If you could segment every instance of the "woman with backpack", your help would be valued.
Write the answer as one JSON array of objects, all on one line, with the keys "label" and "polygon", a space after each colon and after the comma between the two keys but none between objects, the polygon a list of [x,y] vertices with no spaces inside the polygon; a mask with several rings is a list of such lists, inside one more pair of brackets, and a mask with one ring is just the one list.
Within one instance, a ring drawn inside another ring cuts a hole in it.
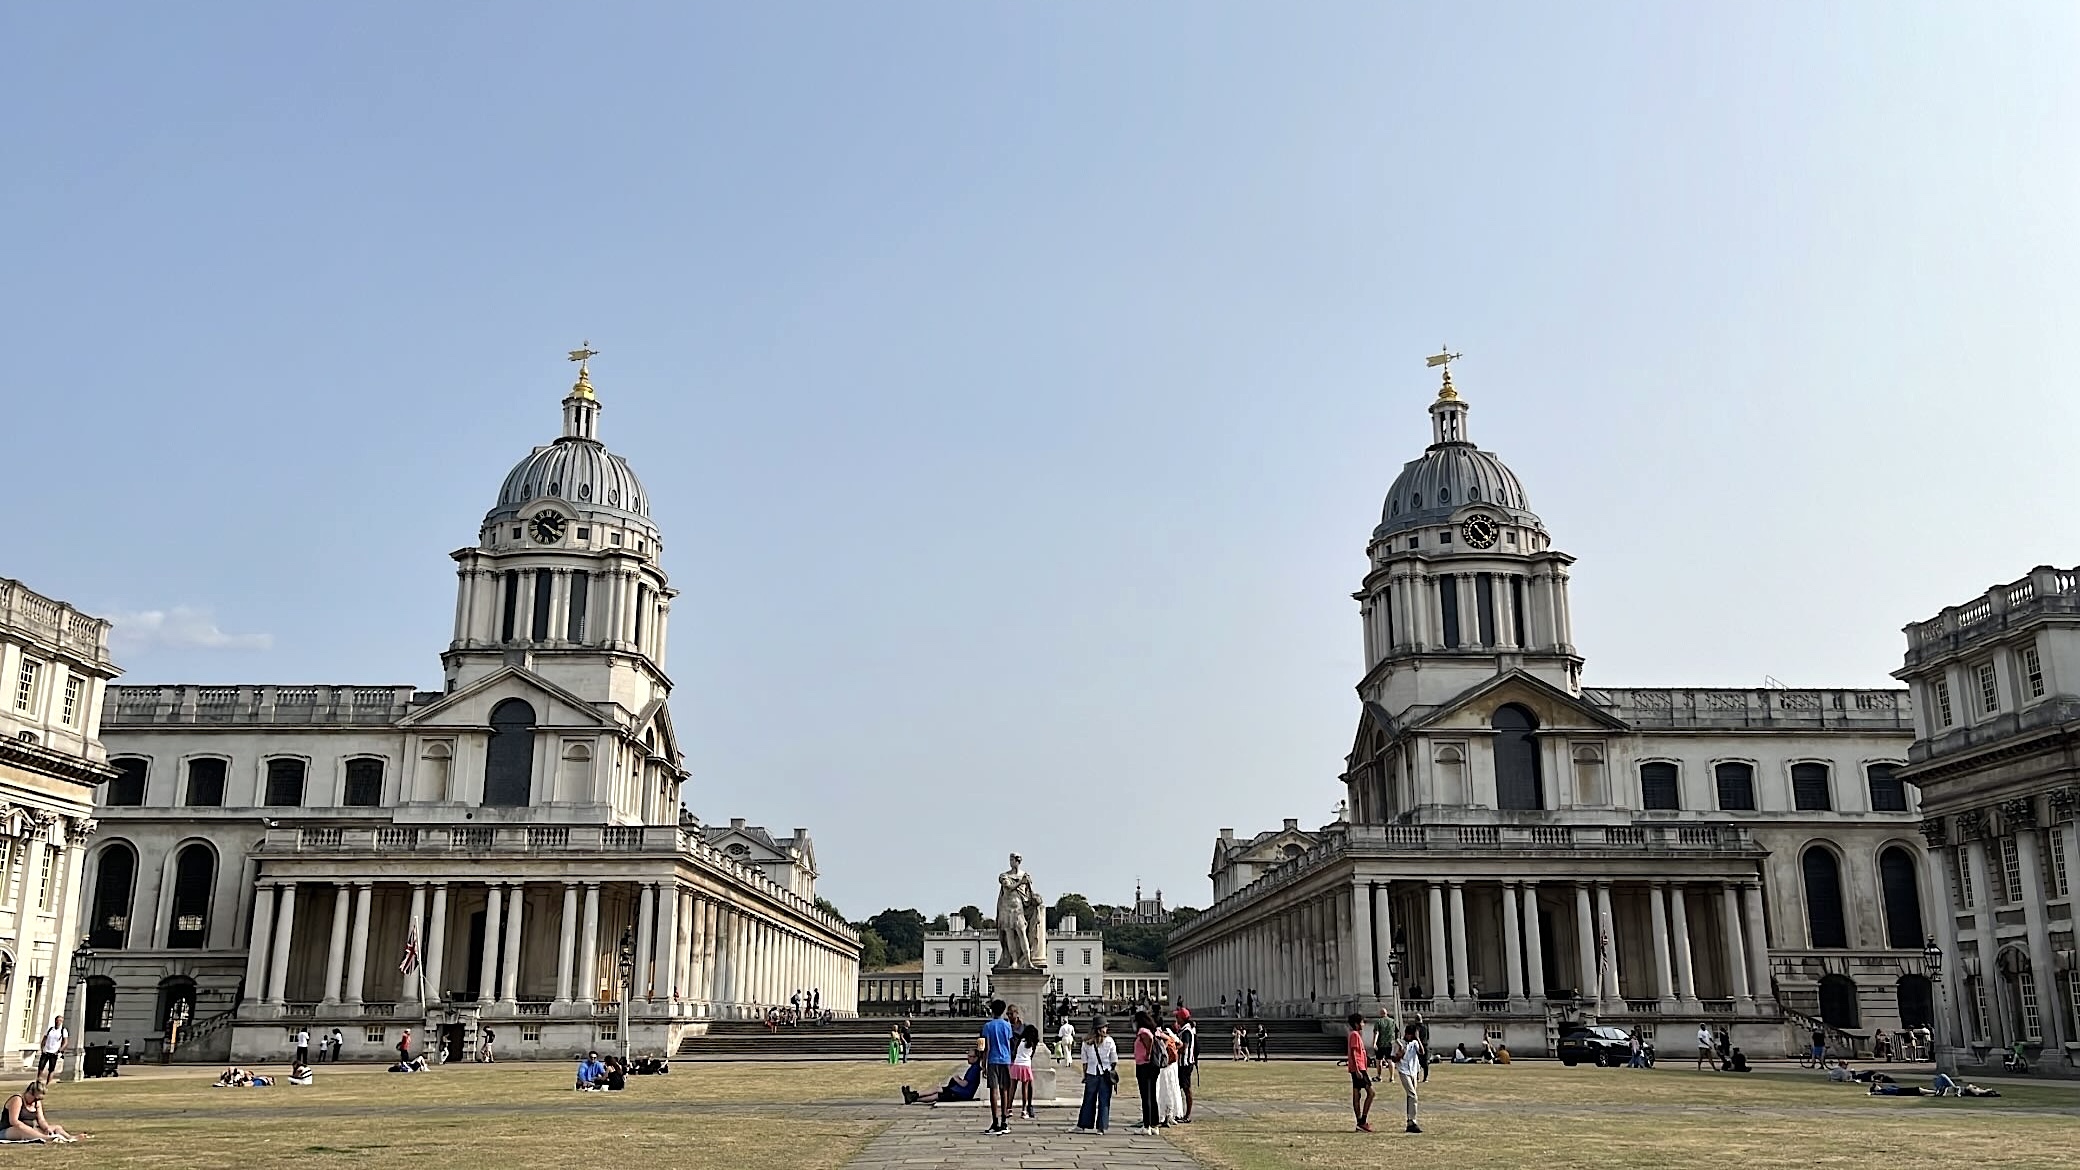
[{"label": "woman with backpack", "polygon": [[1158,1120],[1156,1096],[1160,1066],[1156,1063],[1158,1044],[1153,1031],[1153,1022],[1147,1011],[1136,1011],[1133,1018],[1136,1030],[1133,1051],[1136,1079],[1142,1110],[1141,1124],[1133,1131],[1139,1134],[1153,1134],[1157,1132]]},{"label": "woman with backpack", "polygon": [[1179,1064],[1182,1047],[1181,1037],[1165,1024],[1155,1029],[1157,1065],[1158,1071],[1156,1093],[1158,1121],[1159,1126],[1168,1127],[1178,1122],[1184,1115],[1184,1100],[1181,1085]]}]

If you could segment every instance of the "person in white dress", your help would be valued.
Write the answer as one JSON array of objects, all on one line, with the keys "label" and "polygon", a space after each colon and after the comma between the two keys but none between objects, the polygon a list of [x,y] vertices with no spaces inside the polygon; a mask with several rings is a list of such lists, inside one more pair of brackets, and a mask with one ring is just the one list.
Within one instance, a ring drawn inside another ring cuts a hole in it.
[{"label": "person in white dress", "polygon": [[1165,1049],[1164,1061],[1158,1073],[1156,1092],[1157,1111],[1160,1125],[1167,1126],[1174,1124],[1185,1115],[1184,1101],[1179,1075],[1178,1062],[1181,1051],[1181,1040],[1171,1028],[1165,1026],[1157,1029],[1155,1041]]}]

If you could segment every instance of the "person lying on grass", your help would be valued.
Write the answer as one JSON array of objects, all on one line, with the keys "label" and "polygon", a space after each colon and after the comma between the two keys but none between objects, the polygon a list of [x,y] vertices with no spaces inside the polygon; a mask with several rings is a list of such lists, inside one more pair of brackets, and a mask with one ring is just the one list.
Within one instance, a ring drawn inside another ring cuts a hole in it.
[{"label": "person lying on grass", "polygon": [[31,1081],[22,1092],[10,1095],[0,1109],[0,1137],[8,1141],[73,1143],[88,1135],[72,1135],[50,1118],[45,1108],[46,1088],[39,1082]]},{"label": "person lying on grass", "polygon": [[917,1093],[909,1086],[902,1086],[901,1091],[906,1105],[923,1104],[935,1104],[942,1101],[951,1102],[973,1101],[979,1088],[982,1072],[980,1051],[968,1054],[965,1070],[954,1072],[940,1089],[925,1093]]}]

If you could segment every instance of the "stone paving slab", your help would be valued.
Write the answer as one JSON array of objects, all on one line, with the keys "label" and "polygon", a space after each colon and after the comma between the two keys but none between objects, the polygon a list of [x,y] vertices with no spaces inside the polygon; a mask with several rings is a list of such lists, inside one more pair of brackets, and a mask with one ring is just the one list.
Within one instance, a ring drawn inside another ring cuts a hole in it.
[{"label": "stone paving slab", "polygon": [[988,1118],[975,1112],[916,1108],[888,1128],[847,1165],[854,1170],[968,1170],[980,1166],[1012,1167],[1016,1170],[1191,1170],[1199,1165],[1160,1136],[1137,1136],[1120,1126],[1103,1135],[1074,1134],[1072,1117],[1060,1122],[1047,1117],[1037,1122],[1015,1121],[1009,1135],[983,1136],[980,1131]]}]

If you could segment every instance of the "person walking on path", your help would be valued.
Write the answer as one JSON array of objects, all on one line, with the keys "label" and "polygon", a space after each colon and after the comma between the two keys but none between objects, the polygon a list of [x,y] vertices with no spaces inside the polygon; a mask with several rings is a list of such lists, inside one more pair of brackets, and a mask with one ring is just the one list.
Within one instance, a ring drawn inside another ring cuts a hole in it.
[{"label": "person walking on path", "polygon": [[1093,1036],[1083,1043],[1081,1054],[1084,1071],[1084,1094],[1075,1132],[1104,1134],[1109,1127],[1110,1107],[1113,1090],[1117,1082],[1117,1048],[1107,1025],[1100,1023]]},{"label": "person walking on path", "polygon": [[300,1027],[295,1036],[295,1064],[308,1066],[309,1061],[310,1037],[308,1027]]},{"label": "person walking on path", "polygon": [[495,1063],[495,1031],[487,1026],[482,1032],[479,1057],[479,1061],[483,1063]]},{"label": "person walking on path", "polygon": [[1138,1134],[1154,1134],[1157,1130],[1156,1086],[1160,1069],[1156,1062],[1155,1048],[1157,1043],[1151,1019],[1146,1011],[1137,1011],[1133,1017],[1136,1030],[1133,1051],[1137,1089],[1141,1106],[1141,1121],[1134,1131]]},{"label": "person walking on path", "polygon": [[1349,1071],[1351,1086],[1351,1100],[1357,1132],[1373,1132],[1369,1122],[1369,1112],[1375,1097],[1364,1036],[1362,1015],[1354,1012],[1347,1017],[1348,1028],[1345,1059],[1341,1062]]},{"label": "person walking on path", "polygon": [[1072,1023],[1065,1016],[1060,1025],[1057,1035],[1057,1056],[1059,1060],[1065,1063],[1071,1058],[1072,1048],[1076,1039],[1076,1032]]},{"label": "person walking on path", "polygon": [[37,1078],[45,1085],[52,1083],[57,1077],[60,1058],[69,1037],[69,1031],[65,1028],[63,1015],[54,1016],[42,1038],[37,1061]]},{"label": "person walking on path", "polygon": [[888,1057],[888,1064],[893,1065],[899,1063],[901,1048],[901,1042],[900,1025],[892,1026],[889,1034]]},{"label": "person walking on path", "polygon": [[1630,1057],[1627,1068],[1642,1069],[1646,1067],[1644,1056],[1644,1043],[1642,1033],[1639,1027],[1635,1026],[1631,1031],[1628,1040],[1630,1051]]},{"label": "person walking on path", "polygon": [[410,1052],[411,1032],[410,1028],[403,1028],[397,1046],[400,1065],[409,1065],[411,1058]]},{"label": "person walking on path", "polygon": [[898,1026],[901,1062],[908,1063],[911,1049],[911,1022],[907,1014],[901,1020]]},{"label": "person walking on path", "polygon": [[1418,1083],[1427,1074],[1428,1060],[1427,1047],[1421,1038],[1418,1024],[1406,1025],[1396,1068],[1405,1095],[1406,1119],[1405,1132],[1414,1134],[1423,1132],[1418,1123]]},{"label": "person walking on path", "polygon": [[1179,1121],[1183,1123],[1191,1123],[1194,1100],[1194,1081],[1199,1057],[1197,1046],[1198,1032],[1191,1013],[1188,1008],[1180,1007],[1174,1013],[1180,1045],[1178,1064],[1178,1078],[1183,1100],[1183,1109]]},{"label": "person walking on path", "polygon": [[1013,1031],[1011,1023],[1004,1018],[1006,1005],[1002,999],[990,1001],[991,1018],[982,1026],[981,1039],[985,1064],[985,1077],[990,1091],[991,1123],[984,1136],[1009,1133],[1012,1105],[1012,1083],[1011,1074]]},{"label": "person walking on path", "polygon": [[1698,1052],[1696,1069],[1703,1070],[1708,1064],[1714,1072],[1718,1070],[1718,1064],[1715,1057],[1715,1040],[1708,1024],[1700,1023],[1697,1033],[1696,1041]]}]

